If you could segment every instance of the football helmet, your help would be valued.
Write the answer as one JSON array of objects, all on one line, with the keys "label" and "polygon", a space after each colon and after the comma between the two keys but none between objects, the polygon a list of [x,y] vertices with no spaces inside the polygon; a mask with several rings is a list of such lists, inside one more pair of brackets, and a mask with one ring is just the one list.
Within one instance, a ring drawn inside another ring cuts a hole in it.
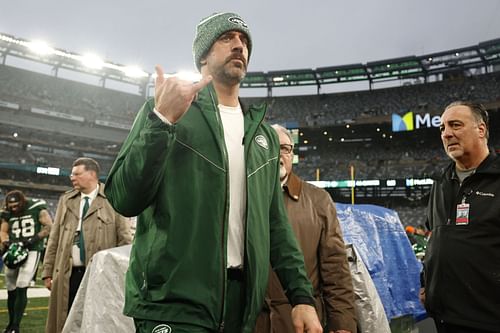
[{"label": "football helmet", "polygon": [[4,263],[8,268],[13,269],[19,268],[27,260],[29,252],[23,245],[22,242],[12,242],[6,252],[3,254],[2,259]]}]

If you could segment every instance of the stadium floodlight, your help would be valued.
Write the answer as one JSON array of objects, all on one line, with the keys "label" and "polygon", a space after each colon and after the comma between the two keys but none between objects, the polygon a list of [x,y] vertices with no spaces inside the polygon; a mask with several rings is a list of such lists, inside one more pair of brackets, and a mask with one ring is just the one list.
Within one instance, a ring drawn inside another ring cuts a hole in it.
[{"label": "stadium floodlight", "polygon": [[100,58],[97,56],[93,54],[87,54],[82,56],[81,56],[80,60],[82,64],[86,66],[87,67],[94,69],[102,69],[104,65],[104,61]]},{"label": "stadium floodlight", "polygon": [[275,82],[280,82],[284,81],[284,78],[282,77],[274,77],[273,80]]},{"label": "stadium floodlight", "polygon": [[147,77],[150,75],[144,71],[140,68],[136,66],[126,66],[121,69],[125,74],[126,75],[133,78]]},{"label": "stadium floodlight", "polygon": [[13,37],[2,34],[0,34],[0,41],[3,41],[9,43],[21,45],[24,45],[24,42]]},{"label": "stadium floodlight", "polygon": [[48,55],[53,54],[55,53],[55,49],[51,47],[46,43],[42,41],[31,41],[26,44],[27,47],[32,51],[37,54],[42,55]]}]

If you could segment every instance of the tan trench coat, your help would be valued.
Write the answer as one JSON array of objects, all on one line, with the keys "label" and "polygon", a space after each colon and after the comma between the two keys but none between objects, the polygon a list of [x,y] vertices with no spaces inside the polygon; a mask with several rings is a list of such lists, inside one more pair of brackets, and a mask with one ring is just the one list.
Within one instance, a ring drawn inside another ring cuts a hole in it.
[{"label": "tan trench coat", "polygon": [[[62,195],[58,204],[56,214],[49,238],[43,265],[42,278],[52,277],[52,287],[46,328],[46,332],[57,333],[62,331],[68,312],[69,283],[72,267],[72,250],[74,235],[79,222],[80,191],[72,190]],[[132,238],[129,221],[114,211],[104,195],[104,184],[100,184],[97,196],[93,201],[84,220],[83,228],[85,236],[86,267],[93,256],[98,251],[131,243]]]},{"label": "tan trench coat", "polygon": [[[292,173],[289,177],[284,193],[284,199],[290,222],[303,253],[308,276],[314,288],[317,310],[321,320],[326,323],[330,330],[346,330],[356,333],[356,321],[353,286],[341,231],[334,204],[329,194],[324,190],[307,183]],[[283,333],[294,332],[291,317],[291,308],[276,274],[271,271],[264,309],[257,320],[255,333]]]}]

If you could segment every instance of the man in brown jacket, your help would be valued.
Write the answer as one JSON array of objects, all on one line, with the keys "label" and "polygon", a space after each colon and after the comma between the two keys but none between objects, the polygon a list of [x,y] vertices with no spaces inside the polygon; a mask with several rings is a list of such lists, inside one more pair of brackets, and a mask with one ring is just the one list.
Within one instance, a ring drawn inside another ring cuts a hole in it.
[{"label": "man in brown jacket", "polygon": [[46,332],[56,333],[61,332],[86,268],[95,252],[114,247],[129,244],[132,239],[129,222],[123,217],[114,211],[104,194],[104,184],[99,182],[99,164],[91,158],[79,158],[73,163],[72,172],[70,178],[74,189],[67,192],[60,197],[53,226],[49,238],[43,265],[42,277],[46,286],[51,292],[48,315],[46,326]]},{"label": "man in brown jacket", "polygon": [[[316,308],[320,317],[326,328],[325,332],[344,333],[356,333],[357,329],[354,302],[354,293],[343,239],[334,204],[330,196],[327,192],[304,181],[292,172],[293,150],[293,141],[289,131],[280,125],[272,125],[279,135],[280,145],[280,176],[283,188],[284,199],[291,224],[303,253],[306,269],[314,289],[316,301]],[[264,309],[258,319],[255,332],[262,333],[272,332],[277,333],[293,332],[293,325],[290,313],[291,309],[284,292],[275,273],[271,271]]]}]

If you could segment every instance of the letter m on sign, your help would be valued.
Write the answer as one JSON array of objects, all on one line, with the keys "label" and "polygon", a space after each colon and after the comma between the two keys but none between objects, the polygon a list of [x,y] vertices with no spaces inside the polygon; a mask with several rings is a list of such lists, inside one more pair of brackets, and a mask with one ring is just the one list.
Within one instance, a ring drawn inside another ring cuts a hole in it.
[{"label": "letter m on sign", "polygon": [[413,118],[413,112],[410,111],[403,116],[402,117],[396,114],[392,114],[392,131],[394,132],[407,131],[411,131],[414,129]]}]

